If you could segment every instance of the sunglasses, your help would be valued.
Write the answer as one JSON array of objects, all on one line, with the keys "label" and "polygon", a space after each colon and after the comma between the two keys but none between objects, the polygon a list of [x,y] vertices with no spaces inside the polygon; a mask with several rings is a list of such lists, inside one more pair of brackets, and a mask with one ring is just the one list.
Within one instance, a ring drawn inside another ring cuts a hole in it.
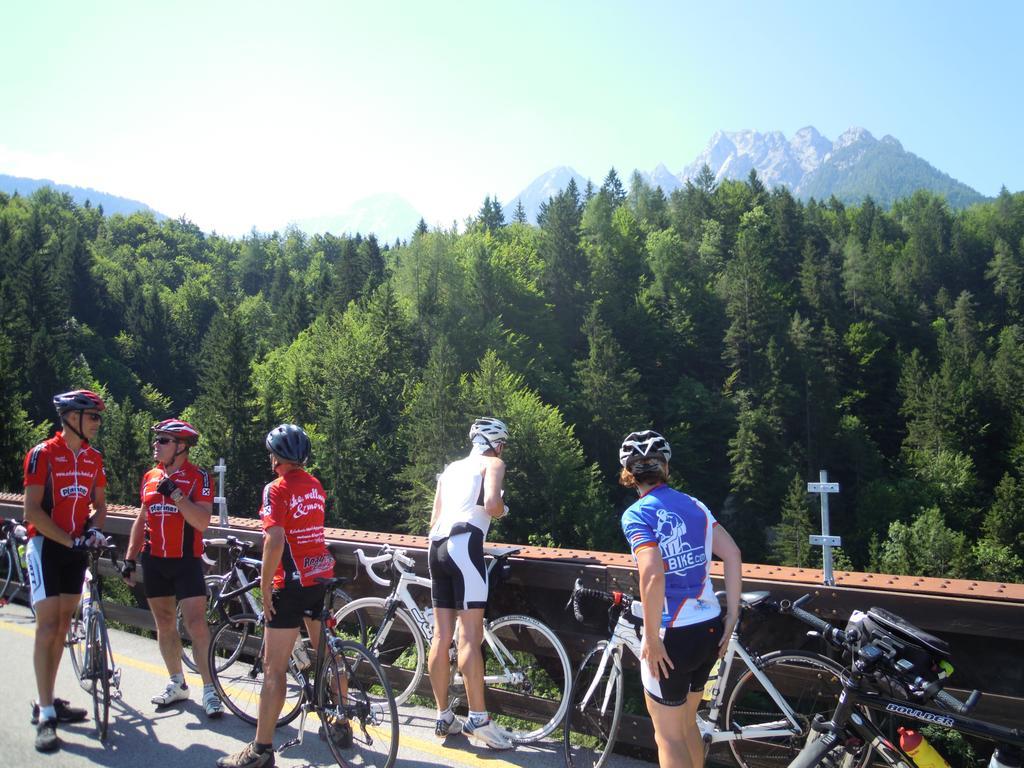
[{"label": "sunglasses", "polygon": [[102,414],[94,412],[83,412],[83,417],[89,419],[94,422],[101,422],[103,418]]},{"label": "sunglasses", "polygon": [[170,437],[162,436],[154,439],[153,442],[154,444],[165,445],[172,443],[176,443],[179,441]]}]

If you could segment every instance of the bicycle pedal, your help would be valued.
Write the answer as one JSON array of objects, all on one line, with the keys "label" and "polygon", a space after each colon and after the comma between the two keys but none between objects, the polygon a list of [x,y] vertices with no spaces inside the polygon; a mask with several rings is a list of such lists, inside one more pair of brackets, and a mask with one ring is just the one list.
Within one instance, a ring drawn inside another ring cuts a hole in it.
[{"label": "bicycle pedal", "polygon": [[301,738],[294,738],[284,743],[275,750],[279,753],[284,752],[284,751],[301,743]]}]

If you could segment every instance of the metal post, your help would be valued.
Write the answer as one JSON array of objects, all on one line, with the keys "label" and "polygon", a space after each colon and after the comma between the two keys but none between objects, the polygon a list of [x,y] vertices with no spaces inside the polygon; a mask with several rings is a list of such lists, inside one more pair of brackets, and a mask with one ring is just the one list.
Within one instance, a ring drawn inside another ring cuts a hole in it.
[{"label": "metal post", "polygon": [[213,468],[217,475],[217,496],[213,499],[219,510],[219,523],[221,527],[228,527],[228,521],[227,501],[224,492],[226,470],[227,470],[225,459],[221,457],[218,464]]},{"label": "metal post", "polygon": [[808,493],[818,493],[820,497],[821,511],[821,535],[811,535],[808,540],[812,546],[821,546],[823,550],[823,583],[828,586],[834,586],[832,547],[841,547],[841,536],[830,536],[830,527],[828,497],[829,493],[840,493],[839,483],[828,483],[826,470],[820,470],[818,483],[808,483],[807,487]]}]

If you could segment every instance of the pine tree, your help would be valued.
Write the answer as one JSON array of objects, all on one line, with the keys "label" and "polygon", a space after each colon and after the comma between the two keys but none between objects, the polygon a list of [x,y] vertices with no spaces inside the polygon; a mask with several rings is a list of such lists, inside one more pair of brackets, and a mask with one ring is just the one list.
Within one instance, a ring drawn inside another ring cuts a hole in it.
[{"label": "pine tree", "polygon": [[625,188],[614,167],[609,170],[599,191],[607,194],[615,207],[622,205],[625,201],[627,196]]},{"label": "pine tree", "polygon": [[772,561],[781,565],[804,568],[811,567],[813,559],[808,537],[815,532],[811,519],[811,511],[805,483],[799,474],[795,474],[790,484],[786,497],[783,503],[780,523],[772,529],[770,552]]},{"label": "pine tree", "polygon": [[269,479],[262,436],[273,426],[256,424],[257,408],[250,373],[250,364],[254,354],[254,342],[237,308],[224,307],[215,316],[203,341],[201,356],[203,365],[199,373],[199,395],[186,418],[192,420],[205,439],[195,452],[197,463],[211,465],[221,456],[227,461],[226,494],[231,515],[251,516],[257,513],[260,489]]},{"label": "pine tree", "polygon": [[430,518],[437,474],[464,448],[468,419],[461,404],[459,388],[460,377],[457,355],[443,335],[432,347],[422,379],[413,386],[408,402],[404,410],[400,439],[409,460],[398,475],[408,488],[405,495],[409,512],[404,527],[412,533],[425,533]]},{"label": "pine tree", "polygon": [[521,199],[518,199],[514,210],[513,217],[514,222],[521,224],[528,224],[526,212]]}]

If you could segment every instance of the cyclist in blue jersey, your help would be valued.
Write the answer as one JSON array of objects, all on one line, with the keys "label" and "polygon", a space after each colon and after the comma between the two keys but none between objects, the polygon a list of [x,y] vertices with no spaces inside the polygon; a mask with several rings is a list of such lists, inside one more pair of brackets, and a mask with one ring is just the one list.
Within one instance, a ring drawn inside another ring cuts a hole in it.
[{"label": "cyclist in blue jersey", "polygon": [[[704,768],[704,749],[695,718],[704,687],[716,658],[722,656],[738,619],[741,587],[741,553],[732,538],[701,501],[667,486],[671,448],[663,436],[651,430],[628,434],[620,448],[621,484],[635,489],[640,498],[623,513],[621,523],[637,564],[643,615],[641,647],[641,671],[647,706],[653,723],[661,768]],[[724,618],[709,577],[712,553],[723,561],[728,606]]]}]

